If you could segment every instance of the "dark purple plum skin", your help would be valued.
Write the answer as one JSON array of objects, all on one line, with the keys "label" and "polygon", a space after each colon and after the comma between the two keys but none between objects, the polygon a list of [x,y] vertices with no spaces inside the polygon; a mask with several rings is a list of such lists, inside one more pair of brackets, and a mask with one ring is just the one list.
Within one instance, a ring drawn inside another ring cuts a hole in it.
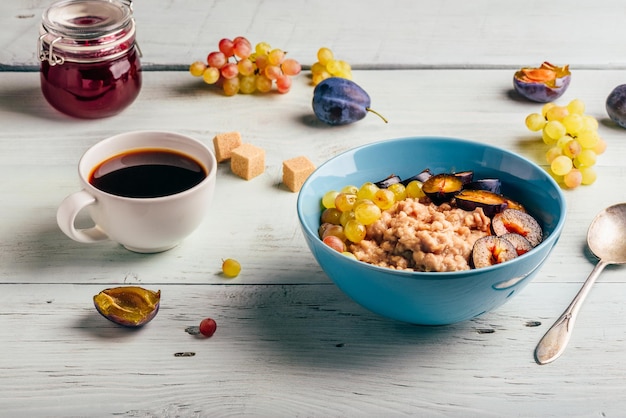
[{"label": "dark purple plum skin", "polygon": [[367,115],[371,102],[370,96],[359,86],[350,80],[338,77],[331,77],[321,82],[315,87],[312,104],[314,112],[318,119],[330,125],[346,125],[361,120]]},{"label": "dark purple plum skin", "polygon": [[618,125],[626,129],[626,83],[618,86],[611,92],[607,98],[606,103],[606,110],[611,120],[618,124]]},{"label": "dark purple plum skin", "polygon": [[557,80],[557,85],[553,88],[539,82],[523,82],[514,77],[514,88],[520,95],[531,101],[542,103],[552,102],[561,97],[565,92],[569,85],[571,76],[568,75]]},{"label": "dark purple plum skin", "polygon": [[476,190],[486,190],[496,194],[500,194],[501,188],[501,180],[494,178],[484,178],[486,179],[481,179],[473,181],[465,185],[465,189]]},{"label": "dark purple plum skin", "polygon": [[433,174],[430,169],[427,168],[425,169],[419,173],[406,179],[402,180],[402,184],[406,186],[407,185],[412,181],[415,180],[420,182],[423,183],[429,178],[433,176]]}]

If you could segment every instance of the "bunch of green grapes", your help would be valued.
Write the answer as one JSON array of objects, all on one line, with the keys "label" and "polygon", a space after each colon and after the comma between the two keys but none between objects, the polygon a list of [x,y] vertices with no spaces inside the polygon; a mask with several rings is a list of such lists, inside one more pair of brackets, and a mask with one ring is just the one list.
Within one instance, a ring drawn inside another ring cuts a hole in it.
[{"label": "bunch of green grapes", "polygon": [[255,92],[266,93],[271,91],[275,83],[278,93],[286,93],[290,90],[292,82],[291,77],[300,73],[301,69],[300,63],[294,59],[286,58],[286,52],[280,49],[273,48],[266,42],[258,43],[253,50],[250,42],[244,37],[237,37],[231,40],[227,38],[221,39],[218,44],[218,51],[209,52],[206,62],[196,61],[190,65],[189,70],[193,76],[200,77],[208,84],[217,84],[221,86],[225,95],[232,96],[238,93],[250,94]]},{"label": "bunch of green grapes", "polygon": [[386,188],[381,188],[371,182],[367,182],[359,187],[348,185],[338,191],[332,190],[325,193],[321,202],[324,209],[321,215],[321,223],[319,235],[323,242],[340,252],[353,256],[347,250],[347,243],[357,243],[364,239],[367,231],[366,227],[380,219],[383,211],[389,209],[397,202],[410,198],[419,198],[424,196],[421,182],[414,180],[405,186],[401,183],[395,183]]},{"label": "bunch of green grapes", "polygon": [[313,64],[311,68],[313,85],[316,85],[325,79],[332,77],[340,77],[352,80],[351,66],[345,61],[335,59],[333,52],[329,48],[323,47],[318,50],[317,56],[318,61]]},{"label": "bunch of green grapes", "polygon": [[594,167],[598,156],[606,151],[606,142],[598,135],[598,122],[594,117],[584,113],[585,109],[585,103],[578,99],[574,99],[565,106],[560,106],[553,103],[546,103],[542,108],[541,113],[532,113],[527,116],[525,122],[528,129],[535,132],[541,131],[543,140],[549,147],[546,153],[546,160],[554,177],[568,188],[575,188],[582,184],[589,185],[596,181],[597,175]]}]

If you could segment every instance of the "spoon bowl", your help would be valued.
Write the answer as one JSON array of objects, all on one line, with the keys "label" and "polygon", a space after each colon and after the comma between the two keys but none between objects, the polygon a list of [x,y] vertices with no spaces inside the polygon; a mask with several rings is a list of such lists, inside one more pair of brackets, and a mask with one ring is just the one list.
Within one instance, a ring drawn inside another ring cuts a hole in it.
[{"label": "spoon bowl", "polygon": [[584,300],[595,282],[605,267],[610,264],[626,264],[626,203],[621,203],[606,208],[595,217],[590,226],[587,233],[587,241],[589,249],[599,260],[595,267],[581,288],[568,307],[541,339],[535,350],[535,359],[538,364],[547,364],[557,359],[564,351],[571,336],[576,318]]}]

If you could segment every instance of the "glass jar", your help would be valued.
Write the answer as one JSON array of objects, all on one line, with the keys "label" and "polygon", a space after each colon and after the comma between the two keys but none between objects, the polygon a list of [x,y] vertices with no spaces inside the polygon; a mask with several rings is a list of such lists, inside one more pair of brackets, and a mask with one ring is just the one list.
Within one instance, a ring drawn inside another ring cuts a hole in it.
[{"label": "glass jar", "polygon": [[132,15],[131,0],[64,0],[52,4],[43,14],[38,45],[41,87],[44,97],[57,110],[73,117],[93,119],[115,115],[131,104],[139,94],[142,82],[140,59],[140,52],[135,41],[135,23]]}]

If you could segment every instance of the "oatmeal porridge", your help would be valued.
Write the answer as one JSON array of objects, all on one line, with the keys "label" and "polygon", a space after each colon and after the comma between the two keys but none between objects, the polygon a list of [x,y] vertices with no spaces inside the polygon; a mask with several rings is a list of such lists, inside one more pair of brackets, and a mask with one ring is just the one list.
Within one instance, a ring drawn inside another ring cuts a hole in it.
[{"label": "oatmeal porridge", "polygon": [[419,271],[453,271],[470,269],[469,260],[475,240],[491,234],[490,229],[491,221],[480,208],[468,211],[454,207],[447,203],[436,205],[427,200],[409,198],[398,202],[390,210],[383,211],[380,219],[367,227],[366,238],[357,243],[350,243],[348,249],[361,261],[388,268]]}]

